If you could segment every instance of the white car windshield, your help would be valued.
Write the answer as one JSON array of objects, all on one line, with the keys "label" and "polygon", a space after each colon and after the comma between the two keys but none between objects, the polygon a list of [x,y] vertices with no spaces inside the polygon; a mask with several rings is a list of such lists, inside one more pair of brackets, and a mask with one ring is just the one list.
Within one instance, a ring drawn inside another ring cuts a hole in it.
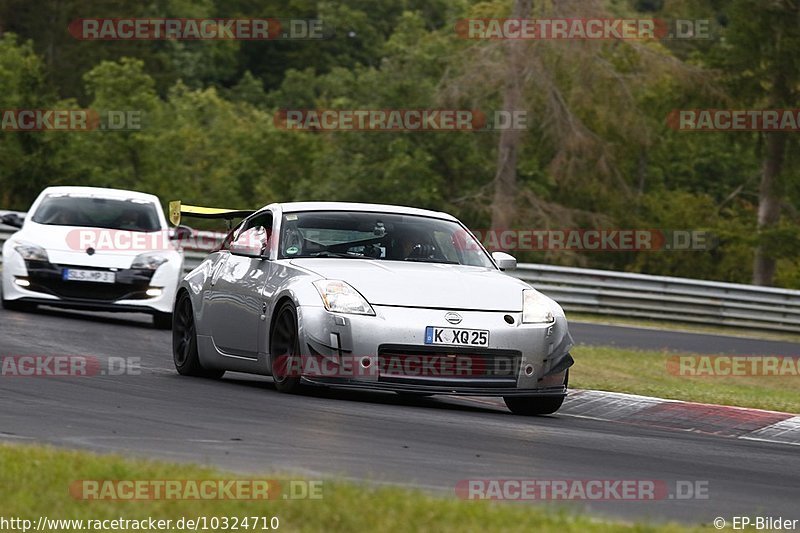
[{"label": "white car windshield", "polygon": [[342,258],[455,264],[493,268],[493,264],[484,250],[468,231],[456,222],[417,215],[334,211],[285,213],[282,222],[279,249],[281,258],[333,257]]},{"label": "white car windshield", "polygon": [[159,231],[161,227],[156,207],[152,202],[138,200],[66,195],[48,195],[41,202],[32,217],[32,221],[39,224],[69,226],[90,227],[145,232]]}]

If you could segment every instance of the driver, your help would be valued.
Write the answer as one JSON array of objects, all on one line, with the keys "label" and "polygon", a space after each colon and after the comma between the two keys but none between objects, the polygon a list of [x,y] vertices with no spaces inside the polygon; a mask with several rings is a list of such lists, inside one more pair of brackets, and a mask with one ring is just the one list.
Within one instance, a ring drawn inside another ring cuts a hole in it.
[{"label": "driver", "polygon": [[400,258],[404,260],[417,258],[422,259],[431,259],[435,258],[436,248],[431,242],[430,237],[422,232],[414,230],[406,230],[399,236],[400,252]]},{"label": "driver", "polygon": [[140,227],[139,220],[139,214],[135,210],[129,209],[125,209],[122,214],[118,217],[117,221],[117,225],[119,229],[128,230],[135,230]]}]

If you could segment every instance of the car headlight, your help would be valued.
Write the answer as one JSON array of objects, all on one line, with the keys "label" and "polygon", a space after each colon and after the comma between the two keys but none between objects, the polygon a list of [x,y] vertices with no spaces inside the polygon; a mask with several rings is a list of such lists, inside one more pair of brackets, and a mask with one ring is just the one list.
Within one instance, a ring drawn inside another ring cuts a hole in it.
[{"label": "car headlight", "polygon": [[144,269],[155,270],[164,263],[168,261],[168,257],[162,253],[157,253],[150,252],[146,253],[142,253],[135,258],[130,268],[133,269]]},{"label": "car headlight", "polygon": [[539,292],[532,289],[525,289],[523,292],[523,323],[552,323],[555,319],[550,306],[550,300]]},{"label": "car headlight", "polygon": [[42,247],[31,243],[19,242],[13,248],[22,256],[24,260],[42,261],[47,262],[49,259],[46,250]]},{"label": "car headlight", "polygon": [[351,286],[345,282],[340,280],[319,280],[312,283],[319,292],[325,307],[328,311],[353,314],[371,315],[375,315],[373,308],[359,292]]}]

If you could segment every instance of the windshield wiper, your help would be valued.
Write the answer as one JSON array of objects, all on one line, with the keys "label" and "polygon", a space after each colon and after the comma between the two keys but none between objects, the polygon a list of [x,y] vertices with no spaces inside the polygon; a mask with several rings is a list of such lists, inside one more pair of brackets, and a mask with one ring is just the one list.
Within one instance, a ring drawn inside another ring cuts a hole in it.
[{"label": "windshield wiper", "polygon": [[335,252],[328,250],[318,252],[314,253],[305,257],[335,257],[340,258],[363,259],[377,259],[369,256],[360,255],[356,255],[344,252]]},{"label": "windshield wiper", "polygon": [[447,264],[452,264],[457,265],[461,263],[457,262],[458,261],[441,260],[433,258],[417,258],[411,257],[405,259],[405,261],[418,262],[432,263]]}]

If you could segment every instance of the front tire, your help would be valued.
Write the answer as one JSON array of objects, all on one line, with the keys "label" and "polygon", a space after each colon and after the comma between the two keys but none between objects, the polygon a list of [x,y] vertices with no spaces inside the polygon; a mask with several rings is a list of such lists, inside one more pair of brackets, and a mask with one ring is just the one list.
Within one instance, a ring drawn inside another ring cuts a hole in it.
[{"label": "front tire", "polygon": [[218,379],[224,375],[225,370],[206,369],[200,363],[197,345],[197,338],[193,311],[191,301],[187,293],[182,293],[176,304],[172,319],[172,336],[173,358],[176,369],[180,375]]},{"label": "front tire", "polygon": [[278,310],[272,329],[270,337],[270,359],[272,376],[277,391],[287,393],[298,393],[301,389],[301,380],[298,362],[300,357],[298,324],[296,306],[288,300]]},{"label": "front tire", "polygon": [[511,412],[516,415],[526,416],[545,415],[555,413],[562,405],[564,397],[510,397],[504,397],[505,403]]},{"label": "front tire", "polygon": [[[555,413],[562,406],[565,396],[545,397],[523,397],[509,396],[503,398],[508,408],[514,415],[527,416],[546,415]],[[569,371],[565,372],[564,386],[567,387],[569,378]]]}]

